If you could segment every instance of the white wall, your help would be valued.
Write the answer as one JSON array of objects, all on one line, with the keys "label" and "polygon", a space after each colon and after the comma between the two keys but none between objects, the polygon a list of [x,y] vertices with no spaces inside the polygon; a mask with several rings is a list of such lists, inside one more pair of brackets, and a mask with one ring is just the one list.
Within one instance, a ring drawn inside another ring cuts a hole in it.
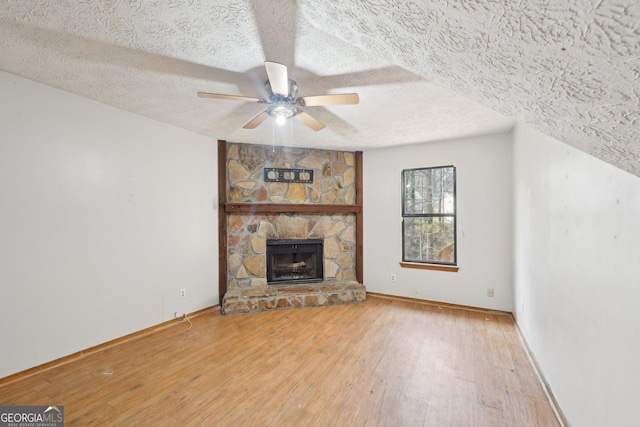
[{"label": "white wall", "polygon": [[[368,291],[400,296],[509,311],[512,306],[512,157],[510,133],[496,135],[411,145],[398,148],[367,151],[363,153],[364,213],[364,283]],[[458,273],[402,268],[398,265],[402,257],[401,216],[401,170],[444,165],[455,165],[457,175],[457,252],[459,269]],[[487,288],[495,288],[495,298],[487,297]],[[396,282],[390,282],[391,273],[396,275]]]},{"label": "white wall", "polygon": [[[171,319],[175,312],[188,313],[217,303],[217,226],[216,141],[11,75],[0,72],[0,284],[0,378]],[[187,288],[188,298],[179,299],[180,288]]]},{"label": "white wall", "polygon": [[640,179],[519,124],[514,131],[514,238],[515,261],[514,310],[517,321],[565,415],[573,426],[640,426],[639,400],[640,320],[638,305],[640,299]]}]

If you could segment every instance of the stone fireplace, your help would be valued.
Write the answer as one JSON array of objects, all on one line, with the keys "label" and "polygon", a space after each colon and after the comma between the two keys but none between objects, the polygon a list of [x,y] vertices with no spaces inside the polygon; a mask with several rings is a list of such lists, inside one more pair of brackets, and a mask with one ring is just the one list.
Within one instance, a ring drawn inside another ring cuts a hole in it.
[{"label": "stone fireplace", "polygon": [[[223,207],[226,232],[224,236],[226,251],[226,291],[221,305],[222,313],[230,314],[274,309],[336,304],[363,301],[366,297],[366,290],[357,277],[358,252],[357,235],[357,219],[362,207],[356,204],[356,166],[354,153],[308,149],[225,143],[226,165],[226,202]],[[313,180],[306,182],[266,182],[266,170],[312,171]],[[291,253],[274,261],[273,253],[287,251]]]}]

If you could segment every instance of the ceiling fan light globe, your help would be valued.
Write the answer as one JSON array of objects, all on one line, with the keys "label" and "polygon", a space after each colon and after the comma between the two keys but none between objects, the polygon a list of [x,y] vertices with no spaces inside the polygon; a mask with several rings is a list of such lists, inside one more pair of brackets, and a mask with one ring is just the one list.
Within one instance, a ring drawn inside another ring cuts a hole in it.
[{"label": "ceiling fan light globe", "polygon": [[295,116],[297,112],[295,108],[294,108],[289,105],[276,105],[271,107],[266,111],[271,117],[275,118],[278,124],[285,124],[286,120],[291,118]]}]

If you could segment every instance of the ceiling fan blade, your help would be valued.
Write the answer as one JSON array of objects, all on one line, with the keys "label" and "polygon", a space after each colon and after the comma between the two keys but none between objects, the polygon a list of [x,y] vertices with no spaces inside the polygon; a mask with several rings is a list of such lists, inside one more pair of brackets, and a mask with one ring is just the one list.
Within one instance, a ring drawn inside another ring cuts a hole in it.
[{"label": "ceiling fan blade", "polygon": [[324,129],[326,126],[322,123],[311,116],[305,112],[299,110],[294,117],[312,129],[312,130],[317,131]]},{"label": "ceiling fan blade", "polygon": [[289,96],[289,83],[287,67],[285,65],[278,63],[269,61],[265,61],[265,66],[267,74],[273,93],[285,97]]},{"label": "ceiling fan blade", "polygon": [[219,99],[232,100],[248,102],[253,102],[262,103],[266,102],[265,100],[258,98],[230,95],[211,93],[202,92],[198,92],[196,96],[203,98],[214,98]]},{"label": "ceiling fan blade", "polygon": [[349,93],[347,94],[321,95],[313,96],[308,96],[299,98],[299,103],[303,106],[313,106],[336,105],[340,105],[359,104],[359,98],[358,94],[354,93]]},{"label": "ceiling fan blade", "polygon": [[298,10],[299,8],[297,0],[280,0],[274,1],[254,0],[250,0],[251,8],[260,39],[265,58],[285,64],[291,68],[295,63],[295,51],[297,35],[298,21]]},{"label": "ceiling fan blade", "polygon": [[244,129],[254,129],[266,120],[269,116],[267,112],[267,110],[265,110],[260,113],[251,120],[248,123],[243,126]]}]

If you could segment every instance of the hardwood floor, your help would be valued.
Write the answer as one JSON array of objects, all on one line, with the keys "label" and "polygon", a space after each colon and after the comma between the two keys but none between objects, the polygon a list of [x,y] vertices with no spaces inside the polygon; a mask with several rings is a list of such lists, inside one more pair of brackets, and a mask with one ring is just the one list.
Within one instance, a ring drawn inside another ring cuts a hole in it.
[{"label": "hardwood floor", "polygon": [[66,425],[239,426],[559,426],[518,337],[512,317],[370,296],[365,303],[269,312],[226,317],[213,310],[192,319],[193,327],[188,331],[188,322],[180,323],[0,387],[0,405],[64,405]]}]

